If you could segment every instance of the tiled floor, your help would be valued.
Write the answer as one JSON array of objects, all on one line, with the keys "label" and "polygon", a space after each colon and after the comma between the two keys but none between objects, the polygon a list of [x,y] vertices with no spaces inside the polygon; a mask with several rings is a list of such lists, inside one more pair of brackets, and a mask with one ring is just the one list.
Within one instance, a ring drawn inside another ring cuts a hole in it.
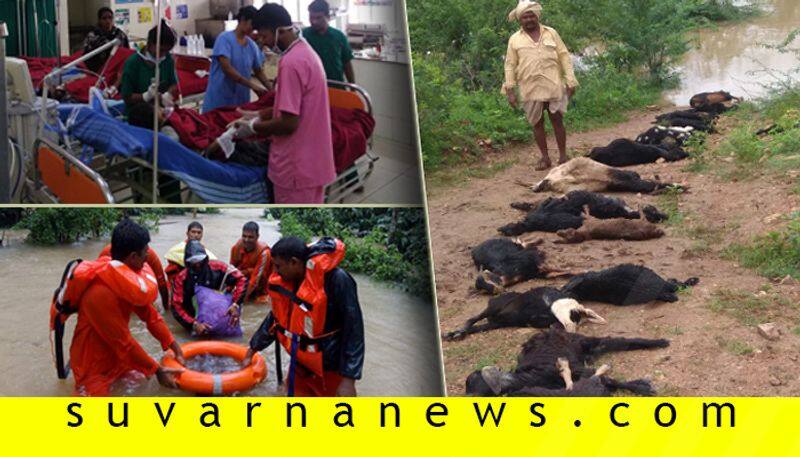
[{"label": "tiled floor", "polygon": [[378,137],[374,140],[373,152],[380,159],[375,162],[375,168],[364,184],[364,191],[352,194],[345,199],[343,203],[348,204],[372,203],[383,204],[423,204],[420,180],[418,153],[412,150],[405,145]]}]

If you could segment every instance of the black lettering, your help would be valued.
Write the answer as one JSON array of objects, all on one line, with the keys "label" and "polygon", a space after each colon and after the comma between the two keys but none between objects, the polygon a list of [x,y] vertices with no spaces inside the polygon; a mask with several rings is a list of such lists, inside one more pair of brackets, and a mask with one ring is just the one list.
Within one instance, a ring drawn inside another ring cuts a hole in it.
[{"label": "black lettering", "polygon": [[[336,413],[334,417],[334,424],[338,427],[342,428],[347,426],[354,427],[353,419],[352,414],[352,407],[347,403],[342,402],[335,405],[338,409],[344,407],[345,409]],[[344,421],[340,421],[340,416],[345,416],[347,419]]]},{"label": "black lettering", "polygon": [[[662,427],[670,427],[675,423],[677,414],[675,407],[669,403],[661,403],[656,407],[654,415],[656,423]],[[661,421],[661,410],[665,407],[670,410],[670,419],[666,422]]]},{"label": "black lettering", "polygon": [[68,414],[69,414],[75,418],[75,422],[67,422],[68,427],[78,427],[82,425],[83,419],[81,415],[77,410],[81,408],[81,403],[74,402],[67,405],[67,410]]},{"label": "black lettering", "polygon": [[109,424],[113,427],[128,427],[128,403],[126,402],[123,403],[123,420],[120,422],[115,422],[113,417],[114,405],[111,401],[108,404],[108,418]]},{"label": "black lettering", "polygon": [[499,410],[496,415],[492,403],[488,403],[486,409],[481,413],[478,402],[474,402],[473,405],[481,427],[484,427],[489,414],[491,415],[496,427],[498,427],[502,417],[506,403],[502,402],[500,406]]},{"label": "black lettering", "polygon": [[248,402],[247,411],[247,427],[250,428],[252,427],[252,411],[257,407],[263,406],[261,402],[258,402],[254,403]]},{"label": "black lettering", "polygon": [[610,419],[613,424],[618,427],[626,427],[630,425],[629,421],[622,422],[618,421],[616,417],[616,410],[619,408],[629,408],[630,405],[627,403],[617,403],[611,408],[610,413]]},{"label": "black lettering", "polygon": [[540,420],[537,422],[531,421],[529,426],[536,427],[540,427],[546,424],[546,418],[542,412],[537,411],[537,408],[544,408],[544,403],[533,403],[530,407],[530,413]]},{"label": "black lettering", "polygon": [[395,412],[394,417],[395,415],[395,426],[396,428],[400,427],[400,414],[399,405],[393,402],[389,403],[381,403],[381,426],[383,429],[386,425],[386,409],[391,406]]},{"label": "black lettering", "polygon": [[175,406],[175,402],[171,402],[168,410],[166,416],[164,416],[161,406],[159,402],[155,402],[154,404],[158,414],[161,420],[164,427],[166,427],[167,424]]},{"label": "black lettering", "polygon": [[[209,402],[200,405],[204,408],[210,407],[211,409],[201,414],[200,419],[200,423],[205,427],[213,427],[211,426],[220,427],[221,425],[219,419],[219,410],[216,404]],[[210,415],[213,419],[209,421],[205,418]]]},{"label": "black lettering", "polygon": [[716,411],[716,427],[721,429],[722,425],[722,409],[727,408],[730,413],[730,426],[728,427],[735,428],[735,409],[734,405],[728,402],[721,404],[716,403],[712,402],[713,403],[703,403],[703,426],[704,428],[708,427],[708,410],[712,408]]},{"label": "black lettering", "polygon": [[287,403],[287,426],[292,428],[292,410],[296,407],[300,408],[301,416],[301,427],[306,428],[306,410],[305,406],[301,403]]},{"label": "black lettering", "polygon": [[[432,420],[432,416],[448,416],[448,410],[446,406],[442,403],[432,403],[427,409],[426,415],[426,419],[431,426],[436,427],[441,427],[445,425],[444,421],[439,422],[435,422]],[[433,411],[434,408],[438,408],[440,411]]]}]

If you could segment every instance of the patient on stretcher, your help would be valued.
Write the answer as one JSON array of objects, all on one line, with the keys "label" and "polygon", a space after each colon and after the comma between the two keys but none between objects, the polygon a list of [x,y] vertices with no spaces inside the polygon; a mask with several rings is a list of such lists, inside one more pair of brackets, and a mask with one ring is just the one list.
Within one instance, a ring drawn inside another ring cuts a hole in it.
[{"label": "patient on stretcher", "polygon": [[[203,156],[213,160],[230,163],[236,163],[244,165],[266,167],[268,162],[269,143],[265,140],[256,139],[244,141],[235,139],[235,131],[227,130],[215,139],[209,139],[208,144],[205,148],[199,147],[196,141],[183,142],[181,136],[171,123],[175,113],[173,109],[159,107],[159,132],[180,143]],[[135,126],[153,130],[153,104],[141,102],[129,108],[128,117],[128,123]],[[183,109],[181,114],[186,115],[188,110]],[[176,116],[175,120],[180,122],[180,116]]]}]

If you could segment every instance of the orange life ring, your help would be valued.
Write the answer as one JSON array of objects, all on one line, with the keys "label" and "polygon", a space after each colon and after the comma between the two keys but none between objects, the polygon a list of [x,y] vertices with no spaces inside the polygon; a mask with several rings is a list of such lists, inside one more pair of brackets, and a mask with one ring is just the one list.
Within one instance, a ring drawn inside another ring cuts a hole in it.
[{"label": "orange life ring", "polygon": [[[183,390],[206,395],[220,395],[249,390],[266,378],[266,363],[263,357],[257,353],[253,355],[252,362],[248,367],[234,372],[215,374],[200,372],[187,369],[176,360],[172,351],[168,351],[162,360],[164,366],[174,368],[181,368],[185,370],[177,376],[178,387]],[[183,344],[181,347],[184,357],[188,359],[194,356],[205,354],[230,357],[240,362],[244,359],[248,349],[246,346],[222,341],[200,341]]]}]

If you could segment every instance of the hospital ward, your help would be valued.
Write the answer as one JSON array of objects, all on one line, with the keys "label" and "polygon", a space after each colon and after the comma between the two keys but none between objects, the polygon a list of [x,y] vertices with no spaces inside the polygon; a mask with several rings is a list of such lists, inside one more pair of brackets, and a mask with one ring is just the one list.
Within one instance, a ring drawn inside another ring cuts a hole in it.
[{"label": "hospital ward", "polygon": [[404,2],[400,0],[286,0],[275,2],[249,0],[0,0],[0,87],[0,144],[9,146],[0,150],[0,204],[422,204],[422,189]]}]

